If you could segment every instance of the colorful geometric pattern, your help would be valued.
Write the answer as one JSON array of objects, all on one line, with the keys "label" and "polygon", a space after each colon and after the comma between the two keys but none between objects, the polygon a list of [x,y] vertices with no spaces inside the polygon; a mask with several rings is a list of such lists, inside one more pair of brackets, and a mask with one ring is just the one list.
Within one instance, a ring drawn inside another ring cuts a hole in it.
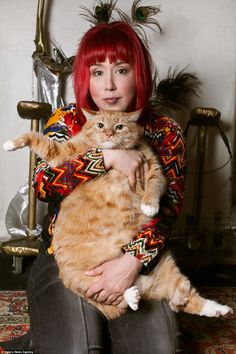
[{"label": "colorful geometric pattern", "polygon": [[131,243],[122,248],[124,251],[128,252],[137,257],[147,268],[150,263],[160,252],[164,248],[165,241],[169,234],[173,223],[180,212],[183,200],[183,195],[185,186],[186,152],[183,133],[180,127],[172,118],[166,117],[154,117],[145,126],[144,137],[157,153],[163,166],[163,170],[168,181],[168,188],[166,193],[161,202],[160,211],[157,218],[153,219],[150,223],[144,225],[141,231],[136,235]]},{"label": "colorful geometric pattern", "polygon": [[[144,136],[147,141],[157,153],[161,161],[164,172],[168,180],[168,191],[162,199],[160,211],[156,217],[148,223],[142,226],[141,230],[133,239],[131,243],[123,247],[123,252],[128,252],[135,256],[147,267],[150,263],[161,251],[170,232],[172,224],[180,212],[183,200],[185,173],[186,166],[185,145],[184,138],[182,130],[179,126],[172,118],[166,117],[158,117],[153,113],[148,116],[148,122],[143,126],[145,127]],[[92,179],[103,175],[105,171],[102,152],[96,149],[92,149],[85,154],[56,168],[52,168],[44,161],[40,161],[35,169],[34,180],[34,186],[37,197],[42,200],[51,203],[58,203],[74,189],[78,185]],[[62,142],[67,140],[78,132],[81,128],[75,104],[71,104],[65,108],[61,108],[56,111],[49,120],[46,126],[44,133],[52,139]],[[51,219],[55,221],[55,216]],[[49,253],[53,252],[50,248]]]},{"label": "colorful geometric pattern", "polygon": [[[86,182],[105,173],[105,170],[103,162],[103,155],[100,149],[92,149],[83,156],[79,156],[75,159],[69,162],[65,162],[59,166],[52,168],[45,161],[40,160],[35,169],[33,181],[33,184],[37,198],[43,201],[50,203],[60,202],[66,196],[78,185]],[[77,122],[75,105],[71,105],[61,109],[57,109],[49,120],[45,128],[44,134],[50,138],[59,142],[64,142],[80,131],[80,127]]]}]

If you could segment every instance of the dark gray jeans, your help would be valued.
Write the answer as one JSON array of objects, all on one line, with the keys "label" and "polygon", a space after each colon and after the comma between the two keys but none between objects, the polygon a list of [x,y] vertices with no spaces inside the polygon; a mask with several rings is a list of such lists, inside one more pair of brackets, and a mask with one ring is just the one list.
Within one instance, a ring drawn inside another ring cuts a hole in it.
[{"label": "dark gray jeans", "polygon": [[74,294],[63,286],[62,282],[58,278],[58,269],[54,257],[52,256],[40,254],[34,262],[29,280],[27,289],[29,305],[30,325],[30,334],[31,342],[30,349],[34,349],[36,354],[109,354],[171,354],[182,351],[180,347],[180,337],[174,313],[170,309],[166,302],[142,302],[139,310],[135,312],[131,310],[119,318],[108,322],[105,317],[95,308],[79,297]]}]

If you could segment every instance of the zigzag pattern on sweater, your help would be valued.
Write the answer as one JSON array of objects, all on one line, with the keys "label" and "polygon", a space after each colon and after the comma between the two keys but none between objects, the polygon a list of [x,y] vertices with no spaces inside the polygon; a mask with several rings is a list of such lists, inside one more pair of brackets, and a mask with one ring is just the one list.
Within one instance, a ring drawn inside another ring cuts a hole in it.
[{"label": "zigzag pattern on sweater", "polygon": [[[161,209],[157,217],[142,226],[140,231],[129,244],[123,247],[123,251],[128,252],[137,257],[144,265],[148,265],[162,250],[171,228],[172,221],[179,215],[183,199],[185,170],[186,165],[184,135],[180,127],[172,118],[166,117],[158,117],[154,115],[152,120],[145,124],[144,137],[157,153],[163,166],[163,170],[169,182],[167,193],[162,199],[161,205]],[[103,153],[99,150],[91,149],[87,154],[55,168],[51,168],[42,160],[35,169],[34,187],[38,198],[44,201],[51,202],[60,201],[66,196],[78,185],[96,177],[103,175],[105,172],[103,161]],[[78,119],[75,105],[72,104],[65,108],[58,109],[53,115],[48,122],[45,131],[47,136],[60,142],[64,142],[77,133],[81,128],[78,123]],[[48,252],[52,252],[51,248]]]}]

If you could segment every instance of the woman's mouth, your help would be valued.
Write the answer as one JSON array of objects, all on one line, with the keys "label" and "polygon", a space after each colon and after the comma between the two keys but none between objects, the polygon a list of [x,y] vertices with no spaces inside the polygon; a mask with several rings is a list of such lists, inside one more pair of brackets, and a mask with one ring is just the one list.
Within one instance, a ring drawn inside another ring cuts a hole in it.
[{"label": "woman's mouth", "polygon": [[113,105],[117,103],[119,99],[118,97],[109,97],[111,98],[106,98],[104,99],[106,103],[110,104],[108,105]]}]

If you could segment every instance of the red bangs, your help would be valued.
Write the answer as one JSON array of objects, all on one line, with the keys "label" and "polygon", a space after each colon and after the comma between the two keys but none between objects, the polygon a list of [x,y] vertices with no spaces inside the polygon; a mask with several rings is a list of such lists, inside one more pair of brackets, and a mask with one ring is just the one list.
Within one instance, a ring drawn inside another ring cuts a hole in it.
[{"label": "red bangs", "polygon": [[131,64],[133,64],[134,60],[132,51],[130,51],[131,45],[129,38],[122,33],[111,33],[114,31],[108,29],[103,33],[99,32],[94,35],[86,44],[84,48],[84,63],[89,67],[97,63],[104,62],[108,58],[111,63],[118,61],[116,60],[121,60]]}]

